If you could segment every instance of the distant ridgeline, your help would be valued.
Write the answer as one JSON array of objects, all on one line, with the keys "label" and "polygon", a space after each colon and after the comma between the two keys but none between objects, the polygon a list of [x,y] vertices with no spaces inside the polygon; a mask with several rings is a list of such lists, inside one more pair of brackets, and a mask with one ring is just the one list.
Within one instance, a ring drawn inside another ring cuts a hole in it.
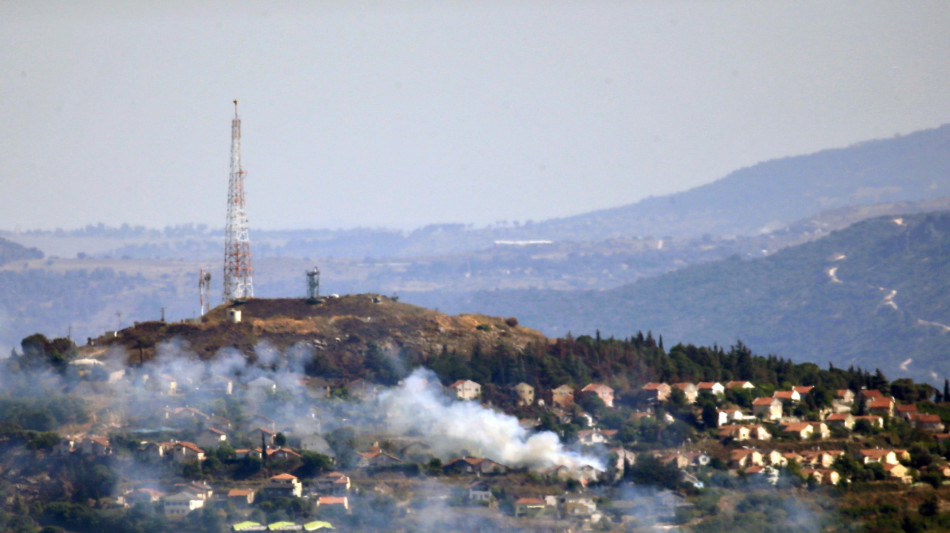
[{"label": "distant ridgeline", "polygon": [[35,248],[27,248],[21,245],[2,238],[0,238],[0,265],[6,264],[10,262],[43,258],[44,254],[39,250]]},{"label": "distant ridgeline", "polygon": [[523,323],[551,335],[597,331],[618,336],[640,328],[664,332],[668,339],[703,344],[728,344],[739,338],[758,351],[778,354],[796,360],[880,368],[889,374],[910,376],[919,380],[942,381],[950,372],[950,275],[950,211],[917,215],[880,217],[863,221],[816,241],[793,247],[763,258],[746,260],[737,257],[690,267],[608,291],[498,290],[478,293],[457,306],[485,313],[518,316]]}]

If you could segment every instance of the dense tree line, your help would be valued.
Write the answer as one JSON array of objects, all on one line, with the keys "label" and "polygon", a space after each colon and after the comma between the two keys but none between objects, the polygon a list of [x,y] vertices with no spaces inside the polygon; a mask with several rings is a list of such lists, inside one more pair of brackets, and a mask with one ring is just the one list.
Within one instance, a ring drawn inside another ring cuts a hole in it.
[{"label": "dense tree line", "polygon": [[[651,332],[639,332],[634,336],[624,339],[604,339],[600,335],[562,338],[545,345],[533,344],[518,352],[503,344],[490,348],[476,345],[469,355],[447,350],[428,360],[428,366],[447,384],[459,379],[469,379],[491,387],[507,387],[523,381],[542,390],[548,390],[564,384],[581,387],[591,382],[602,382],[612,386],[621,394],[635,394],[644,383],[656,381],[670,383],[685,382],[747,380],[766,390],[786,389],[794,385],[809,385],[828,391],[846,388],[856,390],[865,387],[891,393],[892,386],[881,371],[871,372],[857,368],[840,369],[830,365],[826,370],[813,363],[796,363],[776,355],[758,356],[740,341],[728,349],[718,346],[707,347],[678,344],[666,351],[662,345],[662,337],[655,338]],[[932,394],[932,387],[914,384],[910,379],[895,381],[894,392],[911,399],[924,399]]]}]

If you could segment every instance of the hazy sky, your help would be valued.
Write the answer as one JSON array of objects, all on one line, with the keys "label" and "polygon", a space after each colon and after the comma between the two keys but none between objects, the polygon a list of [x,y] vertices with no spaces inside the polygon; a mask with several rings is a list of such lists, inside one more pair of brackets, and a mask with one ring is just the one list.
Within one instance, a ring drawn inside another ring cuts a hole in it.
[{"label": "hazy sky", "polygon": [[486,224],[501,220],[539,220],[631,203],[644,197],[688,189],[757,162],[950,123],[950,2],[793,2],[557,1],[389,1],[227,2],[155,1],[70,2],[0,0],[0,229],[73,228],[99,222],[157,227],[192,222],[224,227],[233,100],[239,99],[244,132],[243,152],[250,228],[412,227],[439,222]]}]

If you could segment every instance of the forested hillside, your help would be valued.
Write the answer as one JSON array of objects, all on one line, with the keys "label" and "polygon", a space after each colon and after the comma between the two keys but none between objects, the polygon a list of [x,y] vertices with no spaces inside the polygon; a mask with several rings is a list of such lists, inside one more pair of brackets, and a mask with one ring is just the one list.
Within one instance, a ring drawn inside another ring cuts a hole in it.
[{"label": "forested hillside", "polygon": [[755,260],[734,258],[689,268],[604,292],[496,291],[479,293],[461,306],[481,312],[518,316],[525,324],[550,334],[589,333],[599,329],[603,334],[626,335],[639,329],[662,331],[668,340],[707,344],[728,344],[740,338],[758,352],[776,353],[797,360],[879,367],[889,374],[931,379],[950,375],[950,285],[950,212],[902,217],[883,217],[861,222],[822,239]]},{"label": "forested hillside", "polygon": [[35,248],[28,248],[17,243],[1,238],[0,239],[0,265],[19,260],[39,259],[43,257],[43,253],[39,250]]}]

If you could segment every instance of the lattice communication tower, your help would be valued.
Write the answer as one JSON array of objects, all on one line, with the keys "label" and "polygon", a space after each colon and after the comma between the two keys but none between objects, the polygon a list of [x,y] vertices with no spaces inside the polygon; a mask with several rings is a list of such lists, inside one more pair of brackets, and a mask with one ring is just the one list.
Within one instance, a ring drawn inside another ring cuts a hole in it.
[{"label": "lattice communication tower", "polygon": [[240,152],[241,122],[237,113],[237,100],[234,100],[235,114],[232,124],[231,157],[226,230],[223,288],[223,298],[225,302],[238,301],[253,297],[251,257],[245,201],[244,177],[246,173],[241,169]]}]

